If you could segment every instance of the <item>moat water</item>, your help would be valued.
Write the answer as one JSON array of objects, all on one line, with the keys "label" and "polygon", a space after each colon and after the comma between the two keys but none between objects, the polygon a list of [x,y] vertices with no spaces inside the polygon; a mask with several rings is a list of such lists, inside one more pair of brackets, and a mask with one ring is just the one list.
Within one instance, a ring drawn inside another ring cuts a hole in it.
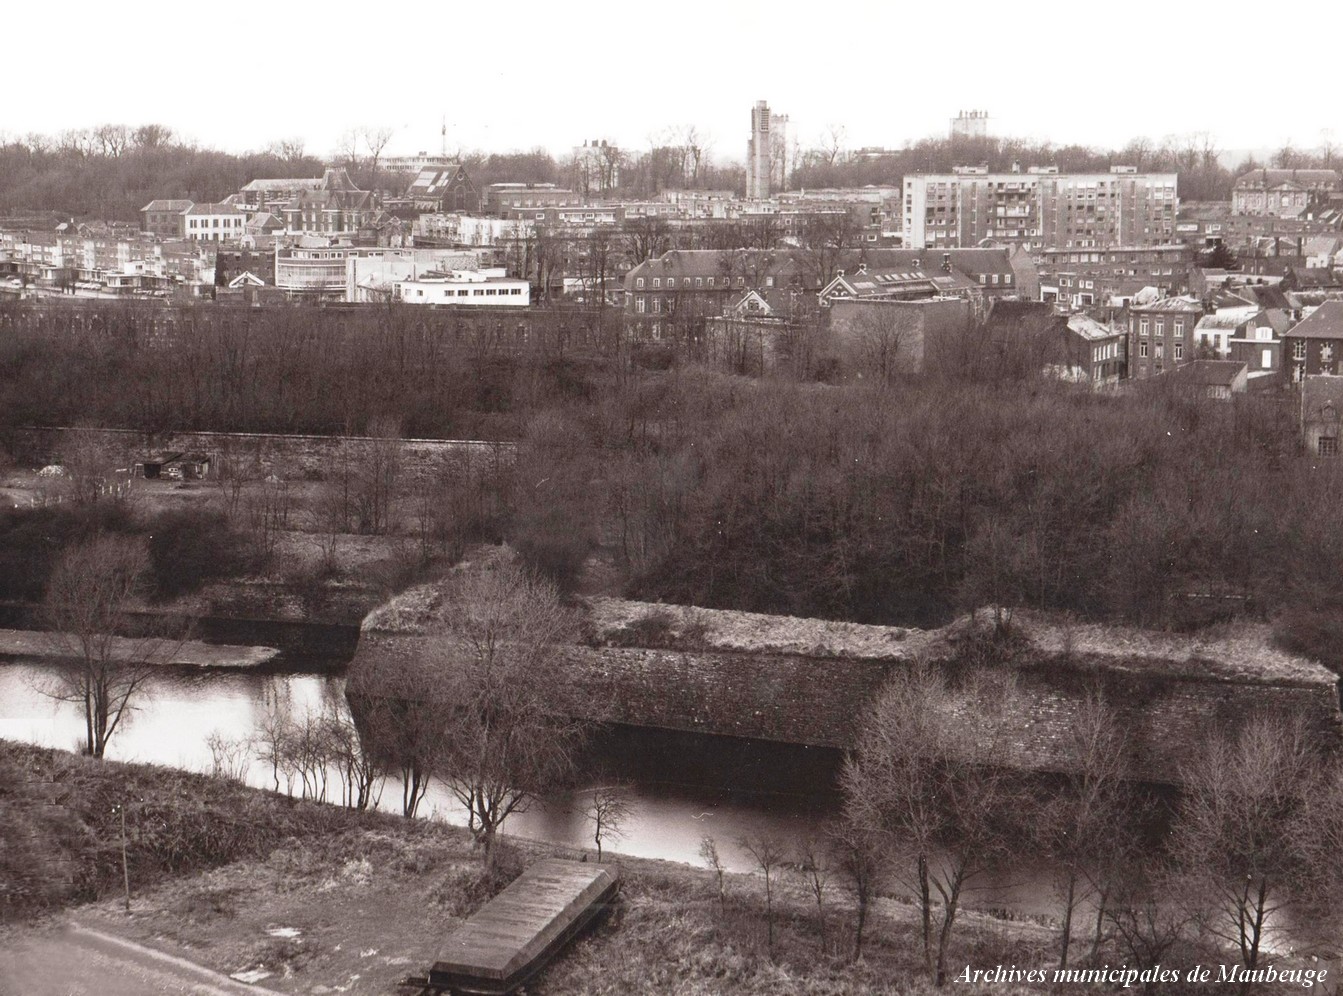
[{"label": "moat water", "polygon": [[[703,839],[711,836],[728,871],[751,872],[755,866],[741,839],[769,835],[787,842],[821,835],[837,813],[839,752],[618,728],[600,735],[589,786],[615,778],[628,786],[623,836],[602,843],[616,853],[704,866],[699,853]],[[164,669],[144,690],[133,713],[111,739],[107,756],[116,760],[156,764],[209,773],[216,762],[209,741],[214,734],[234,743],[254,736],[263,720],[278,708],[293,718],[330,711],[348,717],[342,661],[328,658],[282,659],[266,670]],[[55,674],[49,661],[0,661],[0,738],[77,751],[84,735],[81,710],[48,694]],[[1052,876],[1043,862],[1003,869],[982,879],[966,904],[1024,916],[1055,916],[1059,910]],[[505,833],[573,848],[593,847],[584,790],[556,794],[509,818]],[[432,781],[419,815],[464,825],[466,812],[444,786]],[[245,781],[259,788],[274,789],[271,766],[252,756],[245,763]],[[378,808],[400,812],[401,783],[388,778]]]}]

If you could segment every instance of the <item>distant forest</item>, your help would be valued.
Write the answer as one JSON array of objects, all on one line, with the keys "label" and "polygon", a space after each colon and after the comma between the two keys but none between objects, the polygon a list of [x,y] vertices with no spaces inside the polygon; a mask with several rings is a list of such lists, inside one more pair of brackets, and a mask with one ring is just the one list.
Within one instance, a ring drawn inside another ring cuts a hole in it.
[{"label": "distant forest", "polygon": [[[47,213],[84,219],[136,221],[143,206],[157,197],[215,202],[254,179],[319,176],[325,163],[296,141],[278,142],[264,151],[232,154],[182,141],[163,125],[103,125],[52,135],[0,136],[0,218]],[[1297,168],[1338,165],[1332,144],[1311,152],[1284,146],[1266,163],[1248,161],[1231,170],[1221,163],[1222,152],[1206,132],[1156,141],[1137,139],[1117,151],[1006,139],[925,139],[906,149],[887,152],[851,150],[845,146],[842,130],[835,129],[821,144],[805,148],[796,142],[787,152],[791,189],[899,184],[906,173],[948,170],[958,164],[985,164],[996,170],[1052,164],[1063,170],[1106,170],[1112,163],[1179,173],[1179,193],[1183,200],[1227,200],[1237,174],[1261,164]],[[668,130],[645,150],[625,150],[621,170],[621,195],[649,198],[664,189],[744,189],[744,171],[736,161],[715,162],[695,127]],[[574,183],[572,164],[541,149],[506,153],[460,153],[477,187],[503,181]],[[387,132],[349,136],[335,156],[360,185],[401,193],[410,177],[380,168]]]}]

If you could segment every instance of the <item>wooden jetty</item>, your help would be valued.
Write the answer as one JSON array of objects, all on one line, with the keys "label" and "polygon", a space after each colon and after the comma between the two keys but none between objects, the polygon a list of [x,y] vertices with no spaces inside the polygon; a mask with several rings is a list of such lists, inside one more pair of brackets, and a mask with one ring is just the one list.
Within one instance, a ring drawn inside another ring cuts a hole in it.
[{"label": "wooden jetty", "polygon": [[511,993],[528,982],[613,900],[620,886],[617,869],[600,864],[554,859],[536,862],[446,939],[428,976],[430,989],[494,996]]}]

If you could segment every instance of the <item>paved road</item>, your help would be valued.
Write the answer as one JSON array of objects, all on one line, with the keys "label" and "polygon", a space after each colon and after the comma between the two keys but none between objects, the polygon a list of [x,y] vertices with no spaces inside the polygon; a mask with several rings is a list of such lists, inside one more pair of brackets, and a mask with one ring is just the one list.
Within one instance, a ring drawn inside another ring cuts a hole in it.
[{"label": "paved road", "polygon": [[0,937],[0,996],[267,996],[272,990],[244,984],[175,956],[112,935],[71,924]]}]

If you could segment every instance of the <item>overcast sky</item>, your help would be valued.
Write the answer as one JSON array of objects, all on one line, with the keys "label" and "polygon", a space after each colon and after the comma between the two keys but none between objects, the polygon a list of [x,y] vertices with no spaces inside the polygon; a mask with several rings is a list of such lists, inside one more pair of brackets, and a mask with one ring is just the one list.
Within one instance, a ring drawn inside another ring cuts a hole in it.
[{"label": "overcast sky", "polygon": [[446,116],[449,149],[507,150],[542,146],[560,156],[585,139],[602,138],[638,151],[675,126],[696,125],[716,160],[743,159],[753,101],[765,98],[804,147],[816,144],[831,124],[844,126],[847,147],[898,145],[945,131],[957,110],[986,109],[992,134],[1115,147],[1140,134],[1153,139],[1207,130],[1224,149],[1318,147],[1326,128],[1343,142],[1343,76],[1327,48],[1343,26],[1343,4],[1311,0],[1269,7],[1165,0],[906,3],[709,2],[631,3],[381,4],[270,2],[93,4],[64,2],[6,6],[2,17],[9,96],[0,112],[0,133],[55,132],[107,122],[161,122],[207,146],[240,151],[299,136],[313,154],[328,154],[351,126],[386,126],[395,130],[387,153],[438,152]]}]

